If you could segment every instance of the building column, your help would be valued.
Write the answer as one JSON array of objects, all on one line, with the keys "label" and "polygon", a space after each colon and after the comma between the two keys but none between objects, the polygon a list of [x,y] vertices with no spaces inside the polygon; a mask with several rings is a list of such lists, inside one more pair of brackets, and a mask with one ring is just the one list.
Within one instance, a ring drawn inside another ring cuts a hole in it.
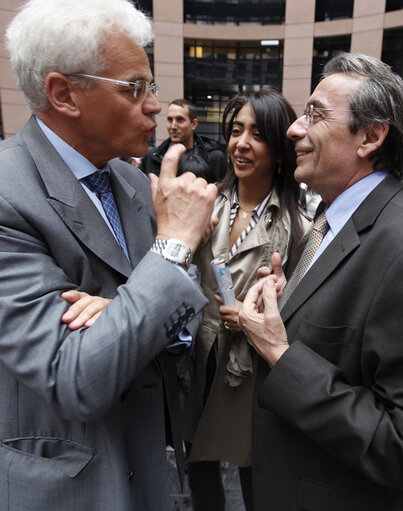
[{"label": "building column", "polygon": [[23,93],[19,90],[12,72],[9,60],[9,55],[5,45],[5,30],[16,14],[18,8],[23,2],[23,0],[0,0],[0,79],[1,101],[1,112],[3,127],[3,134],[6,139],[15,134],[26,122],[30,115],[30,111],[26,105]]},{"label": "building column", "polygon": [[183,0],[153,0],[153,28],[155,33],[154,52],[154,73],[156,82],[160,84],[160,89],[158,98],[161,104],[162,111],[157,117],[158,126],[156,132],[156,145],[160,144],[168,136],[166,128],[166,115],[169,102],[178,98],[183,98],[184,90],[184,52],[183,25]]},{"label": "building column", "polygon": [[364,53],[374,57],[381,58],[382,53],[383,35],[383,31],[386,0],[355,0],[354,4],[352,37],[351,42],[351,52]]},{"label": "building column", "polygon": [[315,0],[287,0],[286,7],[284,53],[283,74],[283,94],[299,115],[303,112],[305,102],[310,95],[311,90],[312,58],[314,32],[315,10]]}]

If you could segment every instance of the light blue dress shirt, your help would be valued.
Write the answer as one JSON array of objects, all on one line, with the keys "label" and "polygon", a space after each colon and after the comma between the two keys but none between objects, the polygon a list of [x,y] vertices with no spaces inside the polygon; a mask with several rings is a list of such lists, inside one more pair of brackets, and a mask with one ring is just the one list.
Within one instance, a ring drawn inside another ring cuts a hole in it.
[{"label": "light blue dress shirt", "polygon": [[352,215],[366,198],[386,177],[388,173],[384,171],[375,171],[348,188],[333,201],[330,206],[325,209],[326,216],[329,228],[307,271],[325,250],[332,241],[344,226]]}]

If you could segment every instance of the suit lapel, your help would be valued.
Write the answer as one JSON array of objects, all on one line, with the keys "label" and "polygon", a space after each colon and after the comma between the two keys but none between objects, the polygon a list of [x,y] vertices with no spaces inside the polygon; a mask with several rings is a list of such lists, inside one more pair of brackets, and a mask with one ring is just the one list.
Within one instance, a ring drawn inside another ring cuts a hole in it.
[{"label": "suit lapel", "polygon": [[372,227],[377,217],[385,206],[393,197],[403,187],[402,183],[392,176],[388,176],[385,180],[380,183],[368,196],[363,202],[334,239],[309,270],[307,274],[296,288],[282,309],[281,315],[284,322],[288,320],[315,291],[321,285],[322,285],[344,259],[348,257],[360,244],[360,240],[359,233]]},{"label": "suit lapel", "polygon": [[29,151],[48,193],[48,201],[66,225],[82,243],[107,264],[124,275],[129,276],[132,269],[110,230],[78,181],[56,151],[38,126],[34,118],[32,118],[21,132],[21,136]]},{"label": "suit lapel", "polygon": [[354,250],[359,246],[360,241],[351,218],[318,259],[311,267],[306,275],[295,289],[281,311],[281,315],[284,322],[301,306],[330,275],[341,262],[344,259]]}]

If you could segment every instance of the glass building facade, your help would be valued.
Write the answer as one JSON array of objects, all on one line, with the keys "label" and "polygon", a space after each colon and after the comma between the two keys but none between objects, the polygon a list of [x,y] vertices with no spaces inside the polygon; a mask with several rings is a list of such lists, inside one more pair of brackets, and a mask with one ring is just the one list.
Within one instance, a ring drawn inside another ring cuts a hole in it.
[{"label": "glass building facade", "polygon": [[384,30],[383,38],[382,55],[382,60],[386,63],[392,67],[393,71],[403,76],[403,28],[397,28],[395,29],[390,29]]},{"label": "glass building facade", "polygon": [[[185,97],[192,101],[199,110],[199,131],[220,140],[220,123],[222,112],[229,99],[239,92],[267,87],[273,87],[283,92],[298,114],[302,112],[307,98],[318,82],[324,65],[336,52],[349,50],[380,57],[398,73],[403,75],[403,0],[386,0],[382,2],[361,0],[252,0],[130,0],[154,19],[155,43],[147,51],[155,79],[160,85],[161,113],[156,115],[158,126],[155,139],[156,145],[166,138],[166,114],[169,102],[178,97]],[[13,81],[5,47],[0,64],[1,123],[5,137],[11,136],[23,126],[30,114],[22,94]],[[23,0],[0,0],[0,11],[10,19]]]},{"label": "glass building facade", "polygon": [[314,40],[314,44],[312,64],[312,74],[311,91],[313,91],[319,83],[324,66],[333,56],[342,51],[349,51],[351,44],[351,35],[344,35],[346,36],[315,38]]},{"label": "glass building facade", "polygon": [[249,41],[201,40],[192,40],[186,39],[184,45],[184,96],[198,106],[200,115],[198,131],[203,134],[212,135],[218,139],[220,135],[219,121],[224,107],[228,100],[239,92],[271,86],[281,91],[283,60],[283,42],[278,40],[270,41]]},{"label": "glass building facade", "polygon": [[403,9],[403,0],[386,0],[385,12],[388,12]]},{"label": "glass building facade", "polygon": [[234,24],[236,25],[248,23],[259,24],[263,25],[270,24],[280,24],[284,23],[285,17],[285,0],[281,1],[271,0],[184,0],[184,23],[189,22],[203,24]]},{"label": "glass building facade", "polygon": [[316,0],[315,13],[315,21],[327,21],[341,19],[352,18],[354,5],[354,0]]}]

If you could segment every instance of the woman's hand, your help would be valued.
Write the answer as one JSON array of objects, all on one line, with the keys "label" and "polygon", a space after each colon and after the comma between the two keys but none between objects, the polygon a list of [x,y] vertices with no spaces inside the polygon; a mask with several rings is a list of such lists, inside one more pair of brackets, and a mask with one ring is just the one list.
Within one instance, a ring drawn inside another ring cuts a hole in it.
[{"label": "woman's hand", "polygon": [[262,267],[258,269],[257,274],[257,281],[263,278],[270,276],[271,280],[275,283],[275,287],[277,295],[278,300],[281,296],[284,288],[287,282],[287,280],[283,271],[282,266],[281,256],[278,252],[274,252],[271,259],[272,265],[272,270],[268,267]]},{"label": "woman's hand", "polygon": [[76,330],[84,326],[88,328],[88,327],[92,326],[101,314],[103,310],[112,300],[101,297],[89,295],[88,293],[72,290],[61,293],[61,297],[69,303],[71,304],[61,319],[62,322],[68,324],[68,327],[72,330]]},{"label": "woman's hand", "polygon": [[208,227],[204,233],[201,240],[201,246],[203,246],[209,239],[215,227],[218,223],[219,221],[218,217],[212,217],[210,221],[210,223]]},{"label": "woman's hand", "polygon": [[228,330],[232,332],[241,332],[242,330],[239,325],[239,311],[243,302],[237,300],[236,305],[234,306],[229,306],[223,305],[223,301],[221,297],[215,294],[215,298],[218,303],[221,304],[219,308],[220,316],[221,320],[223,321],[224,327]]}]

